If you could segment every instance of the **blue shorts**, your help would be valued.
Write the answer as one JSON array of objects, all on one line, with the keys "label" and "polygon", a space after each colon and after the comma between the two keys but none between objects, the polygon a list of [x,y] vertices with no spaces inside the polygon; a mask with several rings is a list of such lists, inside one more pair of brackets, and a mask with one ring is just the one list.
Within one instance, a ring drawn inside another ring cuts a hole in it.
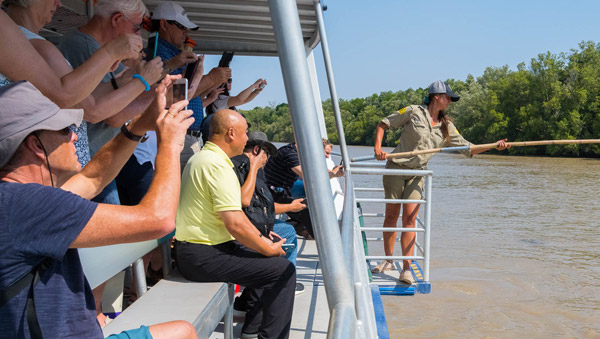
[{"label": "blue shorts", "polygon": [[118,334],[113,334],[107,337],[107,338],[116,339],[152,339],[152,335],[150,334],[149,327],[143,325],[140,327],[141,328],[124,331]]}]

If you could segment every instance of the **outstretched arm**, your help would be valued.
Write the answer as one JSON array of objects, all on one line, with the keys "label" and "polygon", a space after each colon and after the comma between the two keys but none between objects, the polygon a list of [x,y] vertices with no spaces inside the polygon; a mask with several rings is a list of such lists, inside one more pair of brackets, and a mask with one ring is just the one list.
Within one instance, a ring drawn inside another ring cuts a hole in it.
[{"label": "outstretched arm", "polygon": [[258,79],[257,81],[247,88],[241,92],[236,96],[230,96],[228,99],[227,106],[229,107],[234,106],[238,106],[242,105],[251,101],[262,91],[261,84],[267,84],[266,80]]},{"label": "outstretched arm", "polygon": [[125,35],[108,43],[102,47],[83,64],[75,70],[62,77],[58,77],[47,63],[42,61],[41,56],[29,42],[21,31],[5,12],[0,11],[0,63],[0,72],[13,81],[28,80],[45,95],[62,108],[71,107],[85,98],[94,90],[103,77],[117,61],[135,57],[142,48],[142,42],[140,37],[134,34]]}]

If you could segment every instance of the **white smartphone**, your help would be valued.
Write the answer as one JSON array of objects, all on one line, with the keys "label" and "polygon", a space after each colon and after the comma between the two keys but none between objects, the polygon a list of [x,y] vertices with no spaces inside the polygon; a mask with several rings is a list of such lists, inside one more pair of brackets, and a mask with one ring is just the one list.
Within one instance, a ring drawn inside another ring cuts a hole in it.
[{"label": "white smartphone", "polygon": [[[173,84],[172,95],[173,95],[172,100],[173,98],[172,102],[175,103],[184,100],[188,100],[188,79],[184,78],[174,80]],[[186,108],[184,109],[187,109],[187,105]]]}]

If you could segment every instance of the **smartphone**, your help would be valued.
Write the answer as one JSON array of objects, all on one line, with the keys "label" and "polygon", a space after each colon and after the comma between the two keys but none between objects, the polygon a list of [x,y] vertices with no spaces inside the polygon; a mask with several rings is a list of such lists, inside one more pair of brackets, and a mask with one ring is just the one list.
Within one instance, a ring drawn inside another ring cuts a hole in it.
[{"label": "smartphone", "polygon": [[158,43],[157,44],[158,38],[158,32],[154,32],[149,34],[148,38],[148,42],[146,50],[146,56],[144,60],[149,61],[155,58],[156,58],[157,53],[157,49]]},{"label": "smartphone", "polygon": [[[172,94],[173,95],[172,102],[175,103],[184,100],[188,100],[188,81],[185,77],[180,79],[176,79],[173,83]],[[184,109],[187,109],[187,105],[186,108]]]},{"label": "smartphone", "polygon": [[284,244],[281,246],[283,250],[287,253],[291,252],[295,249],[295,245],[293,244]]},{"label": "smartphone", "polygon": [[234,52],[230,51],[225,51],[227,52],[223,52],[222,56],[219,62],[218,67],[229,67],[229,66],[234,54]]},{"label": "smartphone", "polygon": [[201,61],[201,59],[199,58],[193,63],[188,64],[185,70],[184,74],[184,78],[188,80],[188,85],[190,85],[198,67]]}]

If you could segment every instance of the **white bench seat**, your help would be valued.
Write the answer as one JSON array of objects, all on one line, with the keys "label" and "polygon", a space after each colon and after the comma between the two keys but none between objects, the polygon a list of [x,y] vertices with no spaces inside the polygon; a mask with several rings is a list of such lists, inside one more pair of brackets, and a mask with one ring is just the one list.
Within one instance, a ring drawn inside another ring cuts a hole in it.
[{"label": "white bench seat", "polygon": [[[227,312],[232,312],[233,292],[233,285],[225,283],[203,283],[188,281],[181,276],[176,269],[166,278],[161,280],[106,326],[102,329],[105,336],[140,327],[142,325],[150,325],[177,320],[185,320],[193,324],[197,331],[199,338],[208,338]],[[232,328],[231,321],[225,321],[225,332]],[[224,319],[231,319],[230,315]]]}]

